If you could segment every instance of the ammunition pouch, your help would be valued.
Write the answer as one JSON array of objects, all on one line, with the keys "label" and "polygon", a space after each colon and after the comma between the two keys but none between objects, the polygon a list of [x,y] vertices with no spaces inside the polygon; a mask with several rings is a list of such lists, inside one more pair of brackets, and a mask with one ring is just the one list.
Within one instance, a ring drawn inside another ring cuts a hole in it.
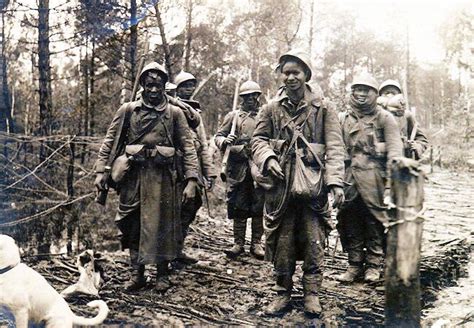
[{"label": "ammunition pouch", "polygon": [[125,153],[131,162],[142,162],[146,161],[151,160],[158,165],[169,165],[174,163],[174,159],[176,152],[174,147],[156,145],[156,146],[152,148],[148,148],[143,145],[127,145],[125,149]]}]

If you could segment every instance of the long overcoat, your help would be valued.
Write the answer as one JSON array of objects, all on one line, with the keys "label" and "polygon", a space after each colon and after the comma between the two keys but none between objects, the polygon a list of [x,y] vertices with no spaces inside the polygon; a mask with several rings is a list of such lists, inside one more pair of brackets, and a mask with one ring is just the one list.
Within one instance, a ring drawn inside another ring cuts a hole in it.
[{"label": "long overcoat", "polygon": [[[292,139],[294,130],[292,126],[297,126],[306,120],[301,132],[308,142],[325,145],[325,154],[321,159],[325,161],[324,178],[325,186],[343,186],[344,164],[344,150],[340,125],[333,104],[326,100],[316,97],[307,86],[304,97],[294,112],[290,111],[289,99],[285,90],[263,107],[259,114],[256,128],[251,142],[253,159],[263,174],[268,174],[265,170],[269,159],[274,158],[278,160],[285,174],[285,182],[273,178],[273,187],[265,193],[264,218],[267,244],[266,245],[266,260],[273,260],[277,242],[285,242],[284,238],[279,238],[279,226],[289,201],[298,201],[290,198],[289,189],[293,181],[295,166],[294,156],[287,158],[281,158],[282,144]],[[309,206],[322,217],[326,214],[321,211],[327,211],[327,187],[323,194],[309,202],[300,204],[303,206]],[[300,253],[298,259],[305,255]]]},{"label": "long overcoat", "polygon": [[[398,125],[393,115],[379,106],[375,110],[373,114],[359,117],[352,109],[345,113],[341,122],[346,153],[345,190],[345,205],[353,201],[360,195],[365,204],[376,218],[383,223],[388,221],[386,207],[383,203],[384,194],[387,178],[390,174],[390,162],[396,157],[402,156],[402,143]],[[347,217],[347,220],[351,220],[351,213],[344,213],[344,206],[340,212],[340,217]]]},{"label": "long overcoat", "polygon": [[[116,220],[119,225],[122,220],[132,217],[140,221],[139,262],[145,264],[157,263],[158,261],[174,259],[178,253],[181,236],[180,208],[181,200],[180,188],[177,188],[177,177],[175,163],[163,165],[152,158],[139,162],[131,162],[131,166],[119,187],[119,197],[120,201]],[[126,113],[130,111],[130,121],[125,140],[118,148],[124,150],[126,145],[132,140],[136,139],[148,124],[154,124],[154,128],[133,143],[143,145],[149,149],[159,146],[173,147],[182,153],[184,166],[184,179],[197,178],[198,163],[188,124],[182,110],[166,102],[161,109],[147,108],[141,100],[122,105],[113,118],[99,152],[99,157],[95,167],[97,172],[103,171],[115,139],[119,134],[120,121],[126,119]],[[122,231],[125,235],[128,231]]]}]

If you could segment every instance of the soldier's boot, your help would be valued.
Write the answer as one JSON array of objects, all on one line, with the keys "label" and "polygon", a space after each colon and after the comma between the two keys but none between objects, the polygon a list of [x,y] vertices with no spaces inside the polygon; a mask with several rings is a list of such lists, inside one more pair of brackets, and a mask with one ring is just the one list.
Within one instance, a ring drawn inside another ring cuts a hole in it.
[{"label": "soldier's boot", "polygon": [[157,264],[157,269],[155,286],[155,290],[160,293],[164,293],[165,292],[171,287],[171,283],[168,276],[168,261],[163,261]]},{"label": "soldier's boot", "polygon": [[271,316],[279,316],[285,313],[289,308],[291,297],[291,292],[293,284],[292,281],[292,277],[288,275],[282,276],[277,277],[277,283],[275,287],[277,294],[273,300],[264,310],[264,314]]},{"label": "soldier's boot", "polygon": [[131,266],[130,279],[128,283],[127,283],[125,287],[127,291],[135,291],[142,288],[146,285],[146,280],[144,275],[145,267],[144,265],[138,263],[138,250],[130,249],[130,258]]},{"label": "soldier's boot", "polygon": [[261,217],[253,217],[252,220],[252,233],[251,240],[250,253],[256,258],[261,260],[265,257],[265,252],[261,244],[261,240],[263,233],[264,230],[263,225],[263,218]]},{"label": "soldier's boot", "polygon": [[376,267],[369,266],[368,268],[367,266],[364,276],[364,281],[371,283],[376,282],[378,282],[380,279],[380,270]]},{"label": "soldier's boot", "polygon": [[246,219],[238,218],[234,218],[233,223],[234,245],[231,249],[225,251],[226,254],[229,258],[234,259],[236,258],[244,252],[246,225]]},{"label": "soldier's boot", "polygon": [[309,315],[320,315],[322,311],[322,307],[321,307],[318,295],[318,289],[321,285],[321,276],[317,274],[304,274],[302,279],[303,284],[304,298],[304,311]]},{"label": "soldier's boot", "polygon": [[349,265],[346,271],[342,274],[336,276],[335,279],[340,281],[342,282],[346,282],[350,283],[361,278],[363,273],[362,263],[352,263],[354,264],[349,264]]}]

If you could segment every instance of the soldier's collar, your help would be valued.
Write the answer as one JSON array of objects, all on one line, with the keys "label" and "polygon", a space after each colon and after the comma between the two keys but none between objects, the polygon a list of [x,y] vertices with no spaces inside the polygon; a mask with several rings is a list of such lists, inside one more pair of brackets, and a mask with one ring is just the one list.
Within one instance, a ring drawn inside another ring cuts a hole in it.
[{"label": "soldier's collar", "polygon": [[[164,97],[164,101],[162,101],[162,103],[156,106],[154,106],[145,102],[143,98],[141,100],[141,106],[142,106],[149,109],[153,109],[158,112],[162,112],[167,108],[168,102],[168,98],[166,97]],[[140,107],[136,106],[135,109],[136,110]]]},{"label": "soldier's collar", "polygon": [[[304,97],[300,104],[299,108],[303,107],[301,106],[302,102],[306,102],[305,103],[304,105],[311,104],[316,107],[321,107],[322,103],[322,99],[316,95],[316,94],[312,89],[310,85],[306,84],[305,83],[305,88],[306,86]],[[276,100],[283,105],[287,104],[288,106],[290,102],[287,94],[286,87],[282,86],[279,90],[277,95]]]}]

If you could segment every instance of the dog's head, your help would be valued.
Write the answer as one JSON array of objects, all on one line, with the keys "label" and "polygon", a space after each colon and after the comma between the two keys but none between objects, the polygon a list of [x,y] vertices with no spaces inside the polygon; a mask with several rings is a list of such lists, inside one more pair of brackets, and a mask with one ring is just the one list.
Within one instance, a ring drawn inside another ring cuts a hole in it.
[{"label": "dog's head", "polygon": [[9,266],[14,266],[20,263],[20,255],[18,246],[16,244],[14,239],[6,235],[0,234],[0,270]]}]

